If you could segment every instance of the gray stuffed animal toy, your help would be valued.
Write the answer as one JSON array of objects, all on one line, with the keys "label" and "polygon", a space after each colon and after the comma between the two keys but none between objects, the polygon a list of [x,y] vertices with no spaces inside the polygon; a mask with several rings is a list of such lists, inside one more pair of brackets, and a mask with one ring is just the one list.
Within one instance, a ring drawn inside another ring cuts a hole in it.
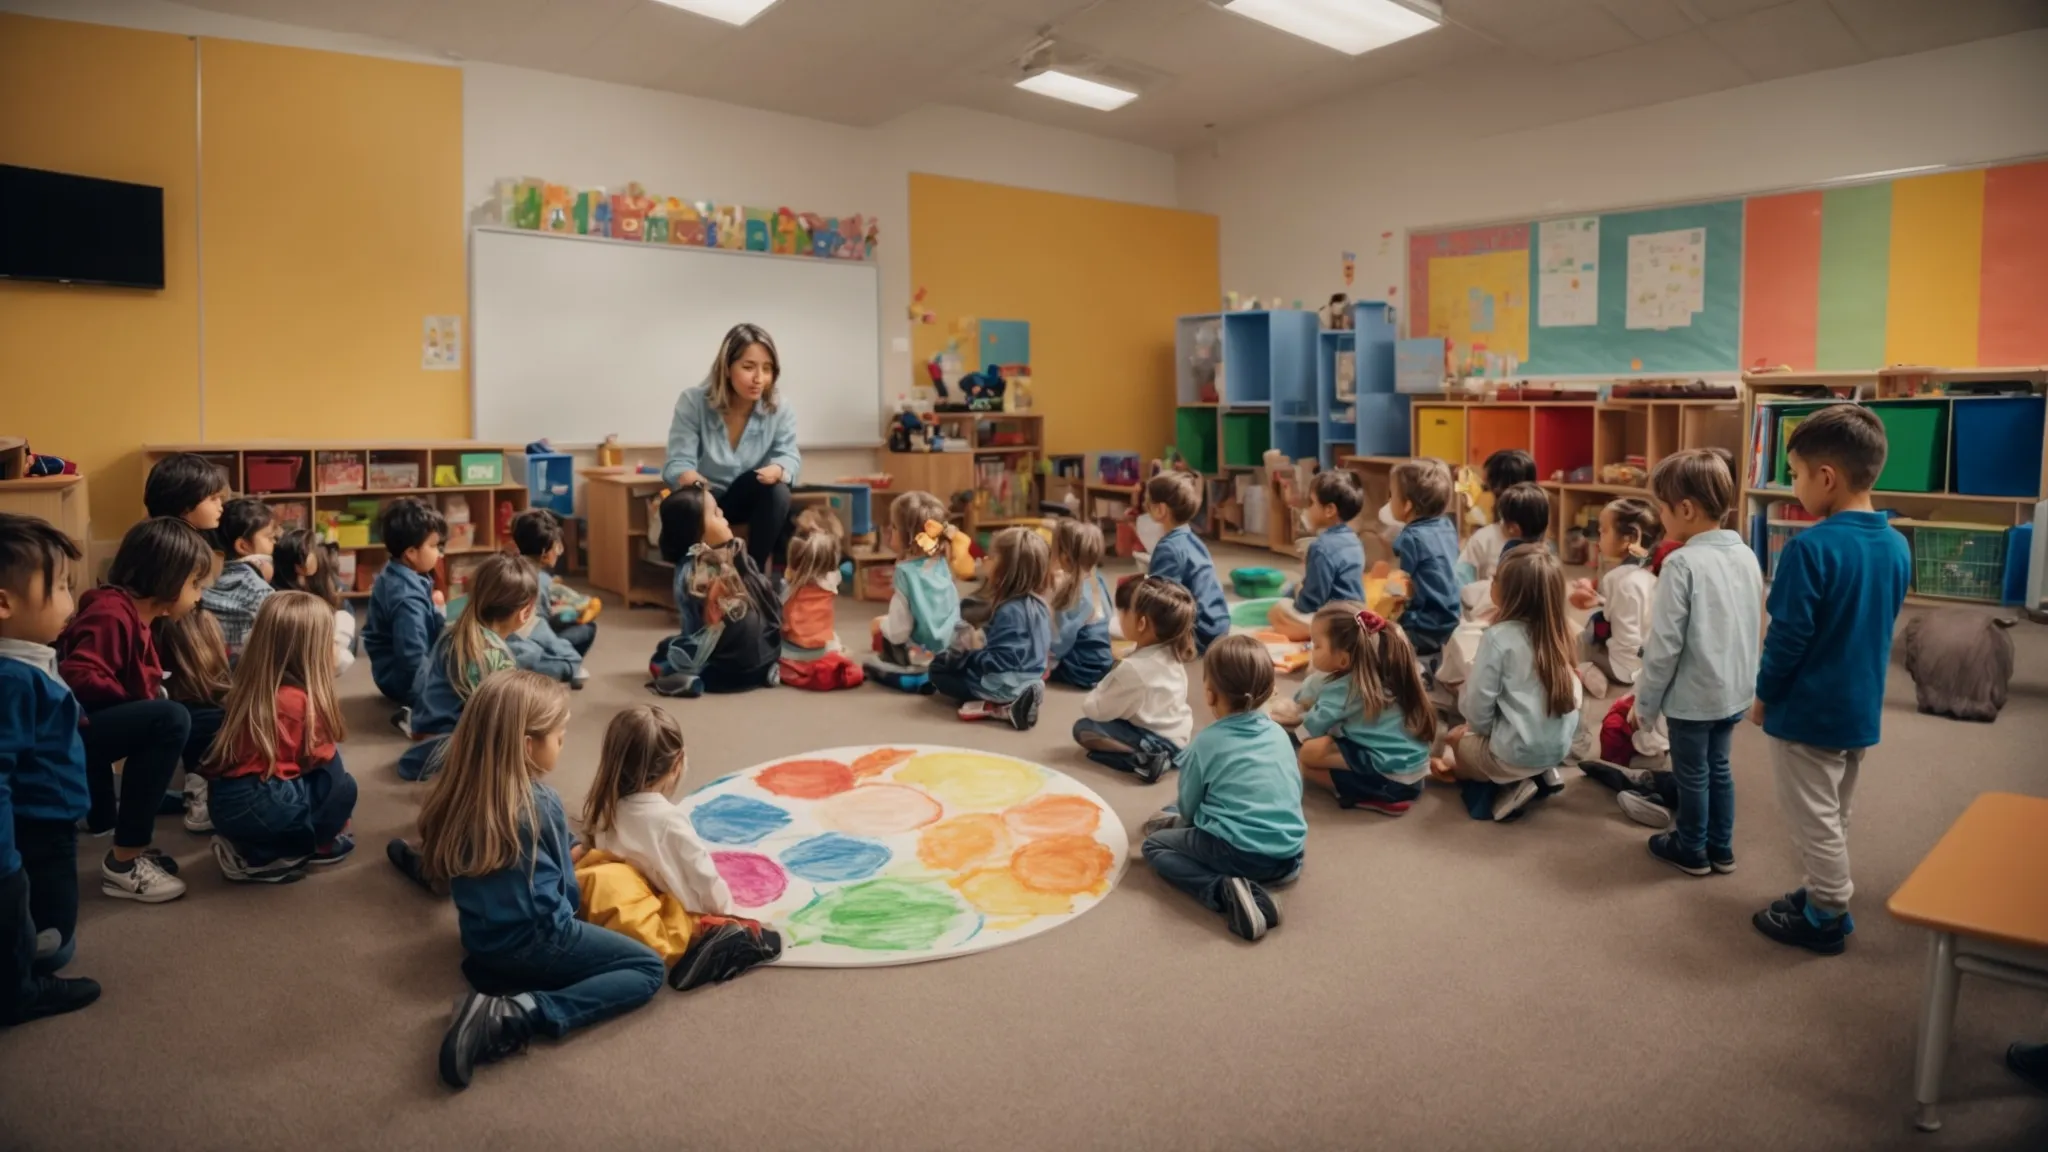
[{"label": "gray stuffed animal toy", "polygon": [[2013,619],[2000,619],[1973,610],[1942,608],[1919,614],[1902,623],[1893,651],[1915,682],[1918,711],[1969,721],[1993,722],[2006,703],[2015,650],[2007,630],[2017,622]]}]

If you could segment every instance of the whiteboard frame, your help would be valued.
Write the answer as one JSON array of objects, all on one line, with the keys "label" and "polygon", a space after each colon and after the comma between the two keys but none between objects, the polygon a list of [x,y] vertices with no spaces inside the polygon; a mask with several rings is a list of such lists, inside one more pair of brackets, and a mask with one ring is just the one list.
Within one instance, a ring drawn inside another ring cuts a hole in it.
[{"label": "whiteboard frame", "polygon": [[[877,354],[876,400],[878,419],[887,419],[880,390],[886,378],[886,356],[882,326],[882,298],[878,264],[874,261],[827,260],[817,257],[690,245],[661,244],[571,233],[560,233],[480,224],[471,226],[466,235],[466,284],[469,309],[473,314],[475,297],[476,233],[496,233],[556,241],[571,241],[609,245],[644,250],[671,250],[695,253],[713,253],[729,257],[863,266],[875,279]],[[481,361],[476,341],[477,326],[472,315],[466,317],[469,366],[469,423],[471,439],[479,437],[478,391]],[[833,451],[879,450],[884,442],[879,427],[875,440],[809,443],[799,441],[798,450]]]}]

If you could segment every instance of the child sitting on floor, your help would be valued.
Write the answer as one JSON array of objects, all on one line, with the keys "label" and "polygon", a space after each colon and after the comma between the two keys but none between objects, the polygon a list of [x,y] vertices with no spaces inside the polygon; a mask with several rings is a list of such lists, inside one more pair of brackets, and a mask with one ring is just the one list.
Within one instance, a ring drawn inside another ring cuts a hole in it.
[{"label": "child sitting on floor", "polygon": [[789,542],[782,608],[782,643],[779,673],[783,685],[816,691],[858,687],[866,680],[862,668],[848,657],[834,627],[840,577],[841,544],[831,533],[810,526],[799,531]]},{"label": "child sitting on floor", "polygon": [[932,683],[937,692],[960,702],[958,715],[963,720],[1003,719],[1020,731],[1034,727],[1045,692],[1044,682],[1051,643],[1051,612],[1043,594],[1049,580],[1049,548],[1043,536],[1027,528],[1008,528],[994,536],[989,554],[987,587],[993,607],[981,648],[952,648],[934,658],[929,668]]},{"label": "child sitting on floor", "polygon": [[1250,635],[1231,635],[1213,644],[1204,660],[1206,700],[1216,720],[1197,735],[1180,758],[1179,793],[1168,823],[1149,822],[1142,852],[1160,878],[1224,916],[1232,933],[1255,942],[1281,923],[1279,908],[1262,885],[1289,882],[1301,871],[1307,829],[1301,806],[1302,780],[1288,736],[1261,709],[1273,692],[1274,672],[1266,646]]},{"label": "child sitting on floor", "polygon": [[1450,514],[1454,492],[1450,470],[1442,461],[1429,458],[1404,459],[1391,470],[1390,508],[1404,526],[1393,547],[1407,582],[1408,600],[1401,620],[1426,673],[1434,669],[1446,640],[1457,625],[1459,605],[1455,569],[1458,548],[1457,531]]},{"label": "child sitting on floor", "polygon": [[1197,652],[1201,653],[1231,629],[1228,607],[1209,551],[1188,525],[1201,511],[1201,478],[1182,472],[1164,472],[1148,481],[1144,497],[1149,518],[1167,530],[1151,550],[1147,570],[1150,575],[1175,582],[1189,591],[1197,607],[1194,630]]},{"label": "child sitting on floor", "polygon": [[472,574],[468,598],[458,619],[443,631],[419,669],[412,723],[413,745],[399,758],[398,775],[407,780],[425,780],[438,772],[447,747],[447,737],[455,728],[470,696],[488,676],[518,667],[506,639],[528,620],[535,609],[536,585],[529,566],[514,556],[498,552],[485,559]]},{"label": "child sitting on floor", "polygon": [[899,558],[893,569],[891,598],[885,615],[873,620],[873,647],[879,658],[866,666],[866,675],[904,691],[931,692],[926,669],[934,656],[954,646],[962,623],[960,596],[949,561],[952,540],[958,531],[948,524],[946,508],[930,493],[910,490],[896,497],[889,507],[888,544]]},{"label": "child sitting on floor", "polygon": [[1325,604],[1335,601],[1364,603],[1364,549],[1350,523],[1363,510],[1364,492],[1354,473],[1347,470],[1318,473],[1309,484],[1308,524],[1317,533],[1307,552],[1303,579],[1292,600],[1274,604],[1268,615],[1269,624],[1287,638],[1296,642],[1310,639],[1310,622]]},{"label": "child sitting on floor", "polygon": [[[659,955],[643,943],[576,919],[581,897],[572,867],[571,841],[560,796],[542,780],[557,765],[569,718],[568,689],[534,673],[516,670],[488,678],[477,688],[449,743],[445,769],[419,812],[421,874],[429,883],[446,883],[456,905],[469,992],[460,1000],[439,1049],[439,1075],[451,1088],[467,1088],[475,1067],[521,1051],[534,1033],[554,1037],[639,1007],[658,993],[666,971]],[[531,609],[531,587],[523,604]]]},{"label": "child sitting on floor", "polygon": [[1339,602],[1324,606],[1312,623],[1311,673],[1293,699],[1275,706],[1275,718],[1284,725],[1296,723],[1307,737],[1298,756],[1302,777],[1336,794],[1340,808],[1361,808],[1387,816],[1403,816],[1420,795],[1429,769],[1429,752],[1437,734],[1437,720],[1411,647],[1401,627],[1354,603]]},{"label": "child sitting on floor", "polygon": [[417,497],[401,497],[388,504],[379,515],[380,533],[389,560],[374,577],[362,637],[376,687],[388,699],[400,705],[391,720],[401,733],[411,736],[410,720],[419,673],[447,622],[438,604],[433,574],[440,564],[447,526],[442,514]]},{"label": "child sitting on floor", "polygon": [[1600,578],[1597,590],[1589,578],[1573,583],[1569,600],[1574,608],[1594,611],[1577,641],[1578,673],[1589,694],[1604,698],[1610,683],[1632,686],[1642,669],[1642,653],[1658,578],[1651,566],[1653,552],[1664,537],[1657,510],[1647,501],[1623,496],[1605,504],[1599,516],[1599,547],[1602,558],[1616,565]]},{"label": "child sitting on floor", "polygon": [[774,589],[749,552],[738,543],[715,497],[702,482],[671,492],[661,503],[660,549],[675,569],[673,592],[680,620],[679,635],[660,642],[650,662],[650,689],[663,696],[695,698],[705,693],[739,692],[779,683],[780,603]]},{"label": "child sitting on floor", "polygon": [[1472,532],[1459,554],[1456,569],[1458,584],[1463,585],[1492,578],[1503,552],[1506,539],[1503,517],[1498,513],[1499,496],[1518,484],[1535,484],[1539,479],[1533,456],[1524,449],[1500,449],[1489,455],[1483,465],[1482,480],[1485,490],[1495,495],[1496,507],[1494,520]]},{"label": "child sitting on floor", "polygon": [[214,615],[223,633],[231,666],[238,660],[260,605],[274,590],[269,582],[276,532],[272,510],[263,500],[240,498],[229,501],[223,509],[217,536],[226,560],[220,574],[201,597],[201,606]]},{"label": "child sitting on floor", "polygon": [[1094,762],[1135,774],[1148,784],[1160,780],[1192,736],[1193,722],[1183,664],[1194,657],[1193,624],[1195,610],[1192,598],[1179,584],[1148,575],[1120,584],[1115,595],[1123,635],[1137,646],[1128,657],[1117,663],[1082,701],[1083,719],[1075,723],[1072,736]]},{"label": "child sitting on floor", "polygon": [[347,738],[334,687],[332,608],[308,592],[287,591],[270,597],[259,612],[227,700],[227,715],[206,766],[214,826],[213,853],[224,876],[234,882],[283,883],[301,879],[307,866],[337,865],[353,851],[354,841],[347,831],[357,798],[357,784],[344,768],[335,742]]},{"label": "child sitting on floor", "polygon": [[587,655],[597,632],[595,619],[603,607],[598,599],[579,592],[554,578],[553,571],[565,548],[559,515],[548,509],[530,509],[515,516],[512,525],[514,541],[519,553],[534,565],[540,590],[540,609],[537,616],[541,624],[572,649],[579,658]]},{"label": "child sitting on floor", "polygon": [[574,850],[582,919],[633,938],[655,949],[670,966],[668,983],[680,992],[729,979],[781,955],[781,935],[754,920],[738,916],[728,887],[673,796],[685,772],[684,734],[673,715],[656,706],[643,703],[617,712],[609,722],[583,816],[583,829],[590,851]]},{"label": "child sitting on floor", "polygon": [[273,554],[272,586],[278,590],[293,590],[311,593],[330,606],[333,618],[335,674],[345,674],[355,661],[356,621],[355,614],[345,606],[338,585],[339,548],[333,544],[323,542],[308,529],[291,529],[279,535]]},{"label": "child sitting on floor", "polygon": [[1545,548],[1550,519],[1550,502],[1547,493],[1537,484],[1525,483],[1512,486],[1500,493],[1495,502],[1496,519],[1494,525],[1500,532],[1500,549],[1497,555],[1495,567],[1515,549],[1527,545]]},{"label": "child sitting on floor", "polygon": [[152,518],[167,517],[182,520],[206,537],[212,544],[212,535],[220,525],[225,503],[232,497],[231,484],[225,470],[206,457],[191,453],[173,453],[158,460],[151,468],[145,481],[144,502],[147,515]]},{"label": "child sitting on floor", "polygon": [[1054,527],[1051,554],[1054,576],[1050,603],[1054,614],[1051,680],[1085,689],[1094,689],[1108,673],[1114,661],[1110,640],[1110,622],[1114,608],[1107,582],[1098,571],[1105,545],[1099,528],[1091,522],[1062,517]]}]

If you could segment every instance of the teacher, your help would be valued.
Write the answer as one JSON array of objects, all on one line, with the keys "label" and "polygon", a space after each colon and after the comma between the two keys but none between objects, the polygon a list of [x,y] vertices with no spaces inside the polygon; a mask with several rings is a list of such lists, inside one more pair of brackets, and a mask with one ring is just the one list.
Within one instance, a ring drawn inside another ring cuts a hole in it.
[{"label": "teacher", "polygon": [[673,489],[703,482],[714,494],[727,520],[747,526],[747,550],[763,571],[785,554],[790,532],[791,487],[801,467],[794,413],[781,405],[777,389],[781,370],[773,339],[757,325],[741,323],[726,334],[706,380],[680,393],[668,437],[663,479]]}]

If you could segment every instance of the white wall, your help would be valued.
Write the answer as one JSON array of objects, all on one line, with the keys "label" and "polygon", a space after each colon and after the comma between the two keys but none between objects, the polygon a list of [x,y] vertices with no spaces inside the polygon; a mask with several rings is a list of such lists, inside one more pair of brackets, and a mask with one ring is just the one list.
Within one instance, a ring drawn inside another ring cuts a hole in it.
[{"label": "white wall", "polygon": [[[1655,69],[1679,90],[1714,87],[1721,78],[1640,51],[1632,61],[1500,74],[1478,69],[1457,80],[1409,80],[1228,134],[1213,153],[1207,145],[1179,154],[1180,207],[1220,216],[1222,286],[1233,291],[1306,299],[1342,289],[1340,251],[1359,253],[1355,295],[1376,300],[1405,280],[1405,230],[1754,192],[1924,164],[1964,164],[2048,153],[2048,29],[1598,115],[1603,102],[1611,106],[1624,76],[1598,71]],[[1382,254],[1380,233],[1394,233]]]}]

